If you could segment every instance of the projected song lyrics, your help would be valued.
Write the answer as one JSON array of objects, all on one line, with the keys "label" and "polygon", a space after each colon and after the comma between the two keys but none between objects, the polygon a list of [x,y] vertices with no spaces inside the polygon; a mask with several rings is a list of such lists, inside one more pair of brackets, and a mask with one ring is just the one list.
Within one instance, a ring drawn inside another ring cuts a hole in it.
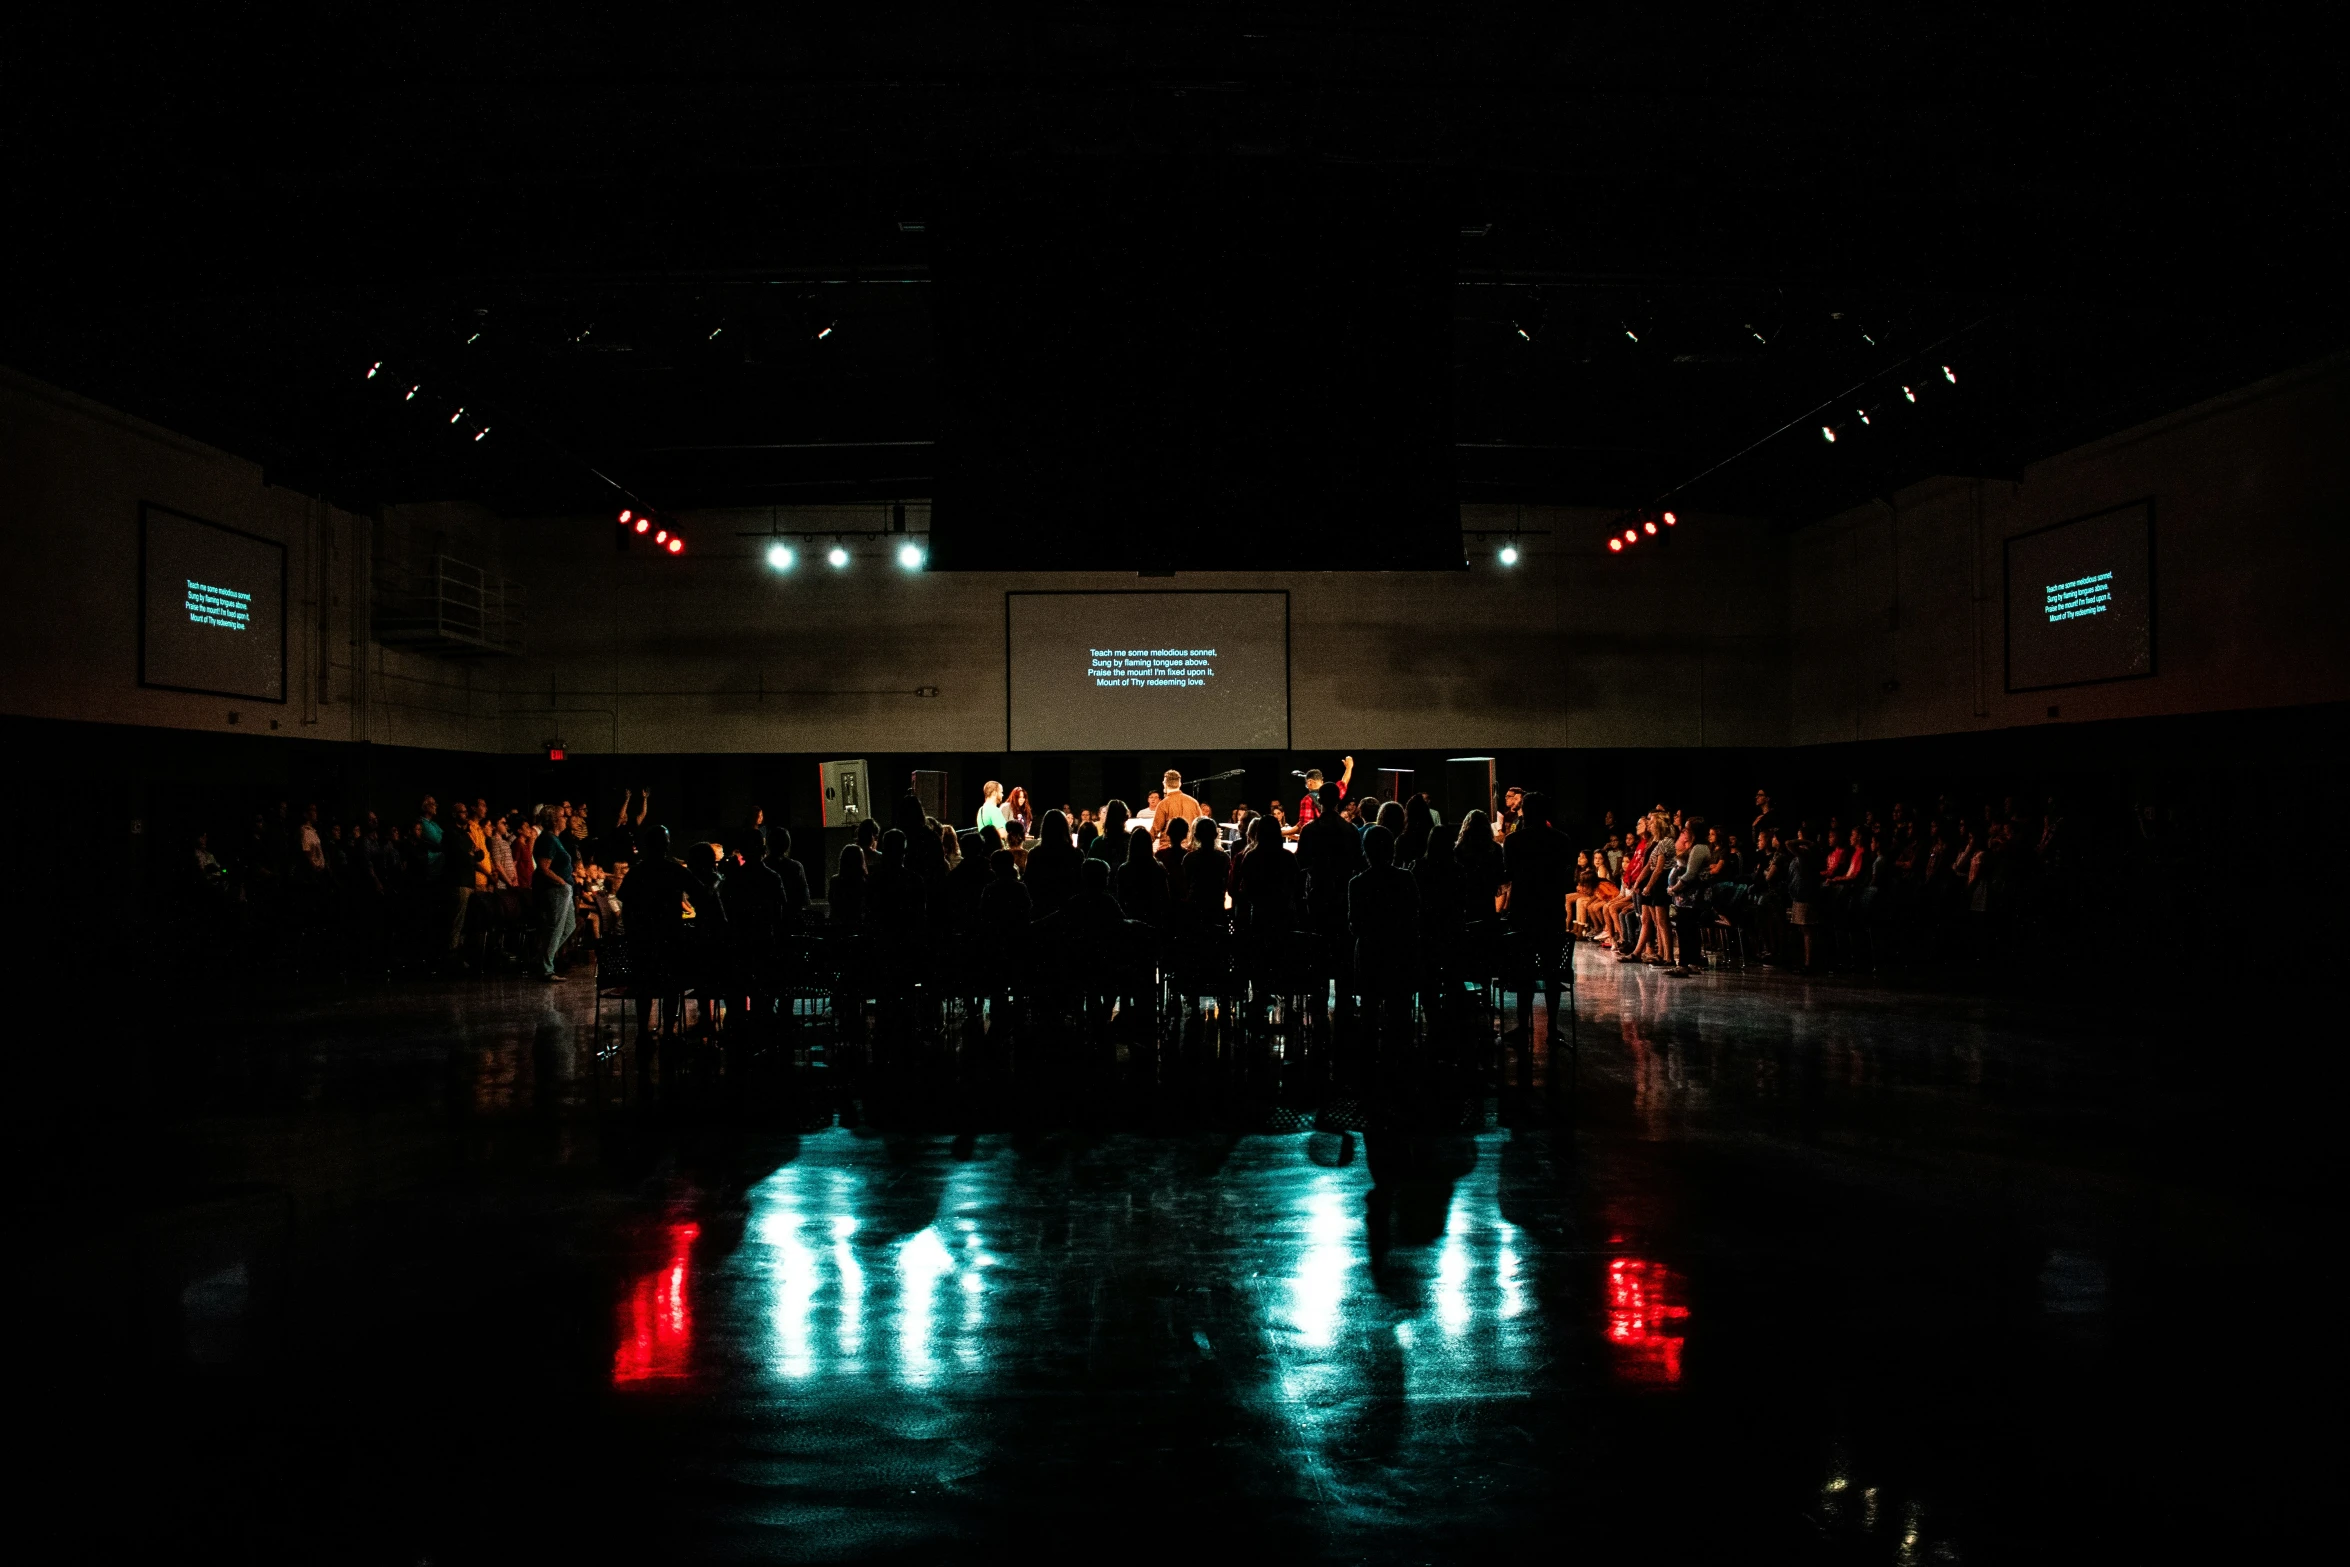
[{"label": "projected song lyrics", "polygon": [[189,620],[196,624],[241,631],[247,629],[251,618],[251,594],[184,578],[186,591],[185,606]]},{"label": "projected song lyrics", "polygon": [[1205,687],[1215,676],[1216,649],[1155,648],[1151,649],[1109,649],[1090,649],[1089,673],[1096,688],[1170,688]]},{"label": "projected song lyrics", "polygon": [[2052,624],[2100,614],[2108,609],[2112,600],[2113,572],[2107,571],[2046,586],[2044,593],[2044,607],[2047,621]]}]

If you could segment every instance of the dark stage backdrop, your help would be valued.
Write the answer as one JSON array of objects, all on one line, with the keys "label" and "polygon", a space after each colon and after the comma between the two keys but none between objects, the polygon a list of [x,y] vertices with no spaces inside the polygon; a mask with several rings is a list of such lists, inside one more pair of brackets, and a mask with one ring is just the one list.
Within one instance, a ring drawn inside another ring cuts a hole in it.
[{"label": "dark stage backdrop", "polygon": [[1460,569],[1462,557],[1451,466],[1452,306],[1459,225],[1434,179],[1396,172],[1211,160],[1154,167],[1129,160],[1110,170],[1050,163],[975,171],[932,227],[941,407],[951,414],[941,433],[931,561],[938,569]]}]

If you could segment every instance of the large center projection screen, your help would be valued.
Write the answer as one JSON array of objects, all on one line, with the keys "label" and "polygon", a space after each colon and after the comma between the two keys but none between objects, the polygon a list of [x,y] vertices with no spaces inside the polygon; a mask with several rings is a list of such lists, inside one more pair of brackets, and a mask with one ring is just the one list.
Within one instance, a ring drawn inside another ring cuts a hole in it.
[{"label": "large center projection screen", "polygon": [[284,545],[150,504],[142,508],[142,625],[139,680],[146,686],[275,702],[286,701],[285,622],[286,551]]},{"label": "large center projection screen", "polygon": [[1283,592],[1015,592],[1007,594],[1007,750],[1201,751],[1207,749],[1287,749],[1289,742],[1288,595]]},{"label": "large center projection screen", "polygon": [[2155,672],[2151,506],[2141,501],[2010,539],[2005,543],[2007,684],[2010,691],[2036,690],[2146,676]]}]

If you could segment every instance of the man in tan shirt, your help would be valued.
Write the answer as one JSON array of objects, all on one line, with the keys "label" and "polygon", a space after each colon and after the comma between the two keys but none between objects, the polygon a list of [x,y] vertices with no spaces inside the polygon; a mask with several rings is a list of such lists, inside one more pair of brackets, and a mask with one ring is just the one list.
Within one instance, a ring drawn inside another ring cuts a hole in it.
[{"label": "man in tan shirt", "polygon": [[1162,794],[1154,809],[1152,829],[1155,847],[1163,848],[1167,845],[1166,823],[1179,818],[1191,823],[1205,814],[1204,807],[1194,798],[1183,792],[1181,774],[1169,769],[1162,779]]}]

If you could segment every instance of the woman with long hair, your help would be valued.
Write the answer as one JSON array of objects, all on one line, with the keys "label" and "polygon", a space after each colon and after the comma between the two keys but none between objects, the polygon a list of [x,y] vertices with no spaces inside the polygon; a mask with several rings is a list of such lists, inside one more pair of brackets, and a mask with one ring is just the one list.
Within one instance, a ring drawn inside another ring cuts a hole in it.
[{"label": "woman with long hair", "polygon": [[1485,810],[1469,811],[1463,818],[1454,849],[1466,886],[1469,919],[1475,921],[1494,918],[1503,872],[1502,852],[1493,834],[1492,818]]},{"label": "woman with long hair", "polygon": [[1158,927],[1166,923],[1170,901],[1167,876],[1153,855],[1150,833],[1137,829],[1126,833],[1124,845],[1125,857],[1114,873],[1112,891],[1127,918]]},{"label": "woman with long hair", "polygon": [[1079,869],[1083,859],[1073,844],[1068,818],[1057,808],[1046,813],[1035,842],[1025,859],[1024,878],[1038,919],[1058,911],[1080,888]]},{"label": "woman with long hair", "polygon": [[865,923],[868,868],[865,852],[855,843],[843,845],[839,858],[837,872],[831,879],[828,888],[829,918],[834,927],[859,928]]},{"label": "woman with long hair", "polygon": [[1412,796],[1405,804],[1405,826],[1397,841],[1396,863],[1408,867],[1424,854],[1435,830],[1434,814],[1426,795],[1422,793]]},{"label": "woman with long hair", "polygon": [[1028,793],[1024,786],[1014,785],[1004,799],[1003,814],[1006,825],[1017,824],[1022,830],[1024,837],[1033,837],[1034,822]]},{"label": "woman with long hair", "polygon": [[1123,799],[1112,799],[1102,810],[1098,825],[1098,835],[1088,851],[1090,857],[1102,859],[1116,868],[1124,862],[1128,849],[1125,839],[1134,813]]}]

